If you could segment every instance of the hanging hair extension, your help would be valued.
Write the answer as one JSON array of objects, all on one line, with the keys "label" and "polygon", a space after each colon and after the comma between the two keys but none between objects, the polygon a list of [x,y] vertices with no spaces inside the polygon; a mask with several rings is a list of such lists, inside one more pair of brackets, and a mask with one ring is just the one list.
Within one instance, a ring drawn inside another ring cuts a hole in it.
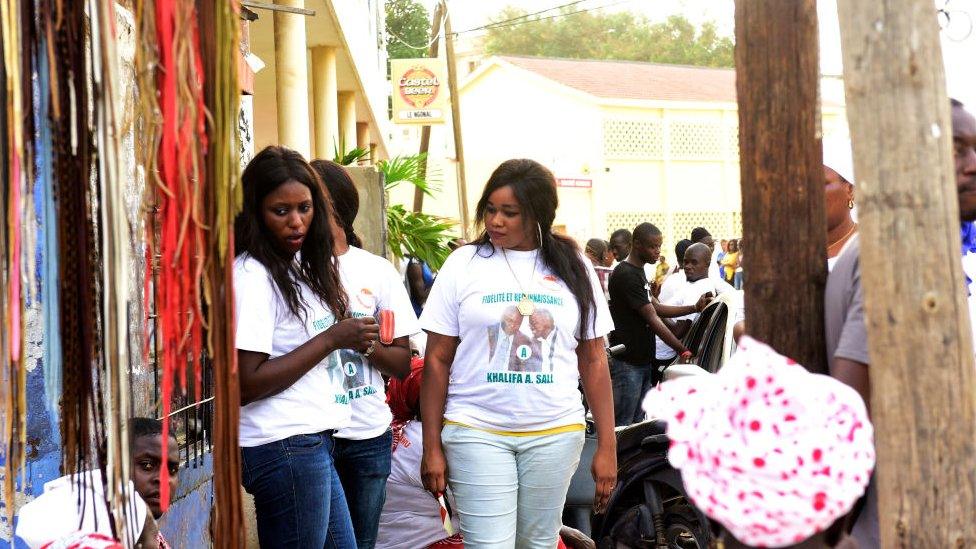
[{"label": "hanging hair extension", "polygon": [[[207,250],[204,244],[203,195],[206,179],[201,156],[208,148],[205,128],[206,114],[203,96],[204,74],[199,49],[196,2],[192,0],[156,0],[154,18],[159,60],[152,68],[156,71],[161,120],[158,160],[159,178],[156,182],[156,210],[159,229],[157,253],[159,257],[158,282],[156,286],[157,324],[162,350],[157,358],[162,370],[161,393],[165,453],[168,439],[174,382],[185,392],[187,363],[191,365],[198,388],[200,384],[200,360],[203,342],[202,278],[207,260]],[[163,467],[160,482],[160,497],[165,511],[169,498],[168,470]]]},{"label": "hanging hair extension", "polygon": [[[269,146],[257,154],[248,165],[242,175],[244,199],[243,209],[235,221],[235,240],[238,255],[246,252],[269,270],[280,294],[292,313],[300,318],[304,317],[305,307],[295,281],[304,282],[332,311],[336,318],[344,318],[347,312],[347,297],[342,288],[334,255],[334,245],[328,218],[330,212],[319,177],[299,153],[285,147]],[[310,190],[314,215],[302,246],[299,261],[277,249],[263,221],[262,200],[279,186],[293,180],[303,184]]]},{"label": "hanging hair extension", "polygon": [[99,450],[105,497],[117,539],[134,544],[139,534],[130,530],[128,500],[135,494],[127,493],[130,461],[126,422],[131,412],[127,371],[129,371],[128,272],[130,225],[125,207],[124,186],[121,170],[121,107],[124,101],[120,95],[119,68],[116,29],[119,24],[113,3],[90,0],[88,11],[91,39],[90,49],[95,131],[97,147],[97,173],[102,255],[102,368],[97,378],[101,383],[102,405],[95,411],[99,419],[95,426],[101,428]]},{"label": "hanging hair extension", "polygon": [[206,103],[213,122],[209,136],[210,147],[205,158],[208,185],[205,190],[208,260],[205,273],[205,295],[208,313],[207,332],[208,353],[213,367],[215,410],[213,425],[213,458],[214,513],[211,526],[213,538],[222,547],[237,549],[243,547],[243,517],[240,486],[241,474],[238,438],[240,399],[236,359],[233,284],[234,243],[232,239],[234,218],[241,205],[241,186],[239,182],[239,148],[236,124],[239,107],[239,89],[237,77],[239,14],[237,2],[219,0],[212,3],[200,2],[200,27],[215,30],[201,35],[201,54],[205,61],[204,75]]},{"label": "hanging hair extension", "polygon": [[55,155],[55,175],[58,207],[58,243],[61,253],[59,265],[63,382],[61,424],[64,471],[76,473],[91,468],[92,442],[90,427],[93,423],[90,413],[96,408],[93,367],[96,362],[95,342],[97,335],[96,307],[98,291],[94,274],[95,236],[90,217],[91,134],[84,113],[88,112],[88,88],[85,78],[88,65],[85,53],[85,8],[83,2],[61,2],[42,11],[48,36],[53,37],[55,54],[52,58],[51,82],[52,100],[52,126]]},{"label": "hanging hair extension", "polygon": [[345,233],[347,244],[361,248],[363,244],[354,229],[354,222],[359,212],[359,193],[351,177],[344,167],[333,161],[320,159],[312,161],[311,165],[315,170],[326,187],[331,203]]},{"label": "hanging hair extension", "polygon": [[[3,150],[4,178],[0,183],[3,196],[0,200],[4,229],[0,237],[0,249],[3,253],[0,265],[1,298],[0,325],[3,353],[0,357],[0,395],[3,399],[3,412],[0,425],[0,448],[5,462],[4,489],[6,494],[12,494],[17,473],[23,467],[26,443],[25,420],[26,410],[23,353],[23,265],[22,244],[24,217],[22,198],[26,187],[23,159],[23,97],[22,62],[25,58],[21,36],[21,7],[19,2],[0,0],[0,41],[2,41],[3,69],[1,85],[5,88],[3,130],[0,140],[5,142]],[[8,503],[5,508],[8,524],[12,524],[15,508]]]}]

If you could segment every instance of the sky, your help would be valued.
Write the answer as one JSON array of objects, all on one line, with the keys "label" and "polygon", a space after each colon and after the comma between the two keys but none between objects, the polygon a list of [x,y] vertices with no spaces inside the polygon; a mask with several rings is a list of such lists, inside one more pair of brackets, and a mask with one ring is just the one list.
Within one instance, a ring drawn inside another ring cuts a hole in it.
[{"label": "sky", "polygon": [[[937,7],[944,7],[952,13],[951,25],[942,32],[943,57],[946,68],[948,93],[976,109],[976,27],[976,0],[934,0]],[[625,10],[643,14],[653,21],[661,21],[673,14],[683,14],[696,25],[712,19],[721,33],[731,36],[734,31],[734,2],[730,0],[584,0],[574,5],[573,9],[605,8],[614,11]],[[452,27],[457,32],[486,24],[506,6],[517,5],[530,12],[538,11],[568,3],[572,0],[449,0]],[[839,29],[835,0],[818,0],[822,73],[826,75],[841,75],[842,69]],[[432,8],[436,0],[420,0]]]}]

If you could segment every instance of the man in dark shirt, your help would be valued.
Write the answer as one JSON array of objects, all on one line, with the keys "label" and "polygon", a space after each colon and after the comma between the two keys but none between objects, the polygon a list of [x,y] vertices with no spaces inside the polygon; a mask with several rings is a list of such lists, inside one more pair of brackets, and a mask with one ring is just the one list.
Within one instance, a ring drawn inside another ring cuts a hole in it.
[{"label": "man in dark shirt", "polygon": [[609,278],[610,310],[616,329],[610,334],[610,345],[625,344],[626,350],[621,356],[611,359],[610,366],[614,398],[615,422],[618,427],[643,420],[643,413],[640,404],[653,382],[654,334],[660,336],[664,342],[686,358],[690,357],[691,353],[661,320],[650,297],[648,282],[643,268],[645,264],[653,264],[658,260],[663,240],[661,230],[649,223],[642,223],[634,229],[631,251],[624,261],[619,263]]}]

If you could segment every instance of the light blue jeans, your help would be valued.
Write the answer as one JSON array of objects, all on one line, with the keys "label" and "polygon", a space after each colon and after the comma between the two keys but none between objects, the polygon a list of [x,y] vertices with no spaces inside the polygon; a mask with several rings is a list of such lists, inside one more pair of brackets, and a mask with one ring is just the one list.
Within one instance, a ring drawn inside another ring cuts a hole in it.
[{"label": "light blue jeans", "polygon": [[448,483],[456,498],[457,512],[466,548],[489,549],[552,549],[556,547],[563,509],[570,481],[579,463],[584,440],[584,431],[525,437],[500,435],[454,425],[444,425],[442,432],[442,440],[448,467]]}]

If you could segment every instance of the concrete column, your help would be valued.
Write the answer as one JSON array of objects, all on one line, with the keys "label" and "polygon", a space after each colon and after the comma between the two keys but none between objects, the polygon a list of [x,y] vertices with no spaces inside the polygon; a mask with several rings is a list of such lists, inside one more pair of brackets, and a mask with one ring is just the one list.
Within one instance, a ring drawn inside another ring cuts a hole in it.
[{"label": "concrete column", "polygon": [[369,150],[370,147],[369,130],[369,124],[365,122],[357,122],[356,126],[357,138],[357,147]]},{"label": "concrete column", "polygon": [[[305,16],[291,13],[274,11],[274,30],[276,73],[277,117],[279,143],[299,152],[307,158],[311,155],[308,97],[308,79]],[[304,0],[279,0],[277,4],[304,9]]]},{"label": "concrete column", "polygon": [[357,147],[356,107],[355,98],[355,92],[341,92],[338,94],[339,116],[339,128],[341,139],[341,143],[345,146],[346,153]]},{"label": "concrete column", "polygon": [[311,49],[314,117],[315,157],[321,159],[332,159],[339,142],[338,88],[336,66],[336,48],[327,46],[321,46]]}]

